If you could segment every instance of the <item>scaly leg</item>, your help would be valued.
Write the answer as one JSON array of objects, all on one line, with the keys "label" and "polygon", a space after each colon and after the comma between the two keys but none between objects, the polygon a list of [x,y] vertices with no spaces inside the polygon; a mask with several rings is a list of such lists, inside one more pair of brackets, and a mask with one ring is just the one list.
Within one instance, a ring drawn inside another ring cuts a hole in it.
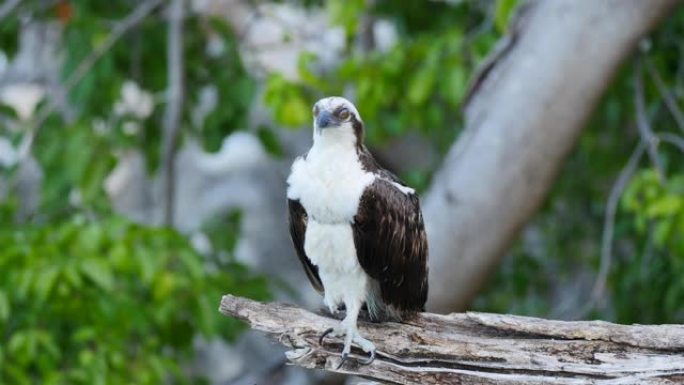
[{"label": "scaly leg", "polygon": [[357,328],[357,321],[360,308],[360,304],[354,303],[351,304],[347,303],[346,306],[347,310],[347,314],[338,327],[328,329],[323,333],[319,339],[319,343],[322,344],[323,338],[329,334],[336,337],[340,337],[344,336],[344,347],[342,353],[342,359],[337,368],[338,369],[342,366],[347,359],[351,351],[351,346],[353,342],[360,346],[362,350],[370,354],[370,358],[360,363],[365,364],[369,364],[374,360],[376,347],[371,342],[360,335]]}]

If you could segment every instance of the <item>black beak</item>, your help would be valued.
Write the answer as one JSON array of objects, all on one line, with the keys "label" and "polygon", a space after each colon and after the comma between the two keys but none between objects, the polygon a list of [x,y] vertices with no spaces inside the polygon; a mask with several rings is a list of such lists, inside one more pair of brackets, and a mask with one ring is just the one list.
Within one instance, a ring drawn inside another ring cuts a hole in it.
[{"label": "black beak", "polygon": [[333,118],[331,114],[327,111],[320,111],[317,117],[316,118],[316,124],[319,129],[321,129],[329,127],[333,124]]}]

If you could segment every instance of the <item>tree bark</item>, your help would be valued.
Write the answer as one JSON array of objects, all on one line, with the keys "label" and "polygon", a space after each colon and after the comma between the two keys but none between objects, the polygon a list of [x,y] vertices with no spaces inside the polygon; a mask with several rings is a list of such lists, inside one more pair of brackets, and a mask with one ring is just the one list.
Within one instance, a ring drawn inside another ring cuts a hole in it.
[{"label": "tree bark", "polygon": [[285,354],[291,363],[302,367],[362,376],[385,382],[408,384],[609,384],[675,384],[684,381],[684,325],[628,326],[599,321],[565,322],[526,317],[480,313],[466,313],[443,315],[422,313],[406,323],[373,323],[359,322],[359,332],[377,346],[376,359],[369,365],[360,365],[356,358],[365,358],[365,353],[353,348],[351,358],[338,369],[343,341],[331,337],[319,345],[317,336],[340,321],[310,312],[294,306],[275,303],[265,304],[227,294],[222,299],[219,310],[224,314],[245,321],[254,329],[265,333],[292,349]]},{"label": "tree bark", "polygon": [[471,94],[465,107],[465,128],[446,158],[424,200],[423,208],[430,248],[430,285],[429,310],[444,312],[466,308],[521,229],[542,204],[566,157],[573,148],[581,131],[619,66],[642,38],[668,15],[680,1],[676,0],[600,0],[596,1],[549,0],[526,2],[511,30],[474,81]]},{"label": "tree bark", "polygon": [[162,171],[161,169],[164,208],[163,213],[163,223],[168,226],[173,226],[176,201],[176,159],[182,116],[183,105],[185,97],[183,80],[184,67],[183,44],[183,26],[185,15],[185,5],[183,0],[174,0],[169,3],[168,12],[167,52],[168,85],[166,93],[167,103],[163,123],[162,150]]}]

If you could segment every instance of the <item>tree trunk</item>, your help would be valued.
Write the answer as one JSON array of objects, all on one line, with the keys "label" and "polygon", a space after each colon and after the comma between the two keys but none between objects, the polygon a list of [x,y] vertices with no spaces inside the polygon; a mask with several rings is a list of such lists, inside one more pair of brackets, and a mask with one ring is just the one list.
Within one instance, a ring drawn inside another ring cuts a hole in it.
[{"label": "tree trunk", "polygon": [[465,107],[465,129],[451,149],[424,200],[423,207],[430,247],[430,293],[428,309],[444,312],[466,308],[521,229],[542,204],[565,158],[573,148],[582,129],[620,65],[641,39],[681,2],[674,0],[548,0],[526,2],[512,27],[510,35],[502,41],[473,84],[471,96]]},{"label": "tree trunk", "polygon": [[220,310],[223,314],[246,321],[253,329],[266,333],[293,350],[286,353],[287,359],[295,365],[366,377],[385,382],[405,384],[606,384],[674,384],[684,382],[684,325],[626,326],[597,321],[564,322],[517,316],[477,313],[441,315],[424,313],[405,323],[373,323],[359,322],[359,332],[377,346],[376,358],[370,365],[360,365],[358,359],[365,359],[366,354],[353,348],[351,357],[338,369],[342,347],[341,339],[327,338],[321,346],[317,338],[324,330],[338,324],[338,320],[315,314],[294,306],[274,303],[266,304],[226,294],[221,300]]}]

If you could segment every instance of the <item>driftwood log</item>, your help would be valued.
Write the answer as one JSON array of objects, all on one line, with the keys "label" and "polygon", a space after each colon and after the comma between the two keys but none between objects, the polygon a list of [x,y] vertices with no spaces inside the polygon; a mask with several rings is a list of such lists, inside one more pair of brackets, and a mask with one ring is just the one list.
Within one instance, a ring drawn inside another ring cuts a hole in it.
[{"label": "driftwood log", "polygon": [[[286,352],[287,359],[294,365],[365,377],[382,382],[408,384],[684,384],[684,325],[630,326],[598,321],[568,322],[518,316],[470,312],[445,315],[423,313],[405,323],[371,323],[359,321],[359,331],[374,343],[378,349],[375,361],[369,365],[360,365],[357,360],[348,360],[337,370],[343,342],[331,337],[319,346],[318,338],[322,331],[337,324],[339,320],[311,312],[292,305],[276,303],[263,303],[226,294],[221,300],[220,313],[248,322],[251,328],[266,333],[293,350]],[[367,357],[360,349],[353,349],[353,356],[362,359]]]}]

